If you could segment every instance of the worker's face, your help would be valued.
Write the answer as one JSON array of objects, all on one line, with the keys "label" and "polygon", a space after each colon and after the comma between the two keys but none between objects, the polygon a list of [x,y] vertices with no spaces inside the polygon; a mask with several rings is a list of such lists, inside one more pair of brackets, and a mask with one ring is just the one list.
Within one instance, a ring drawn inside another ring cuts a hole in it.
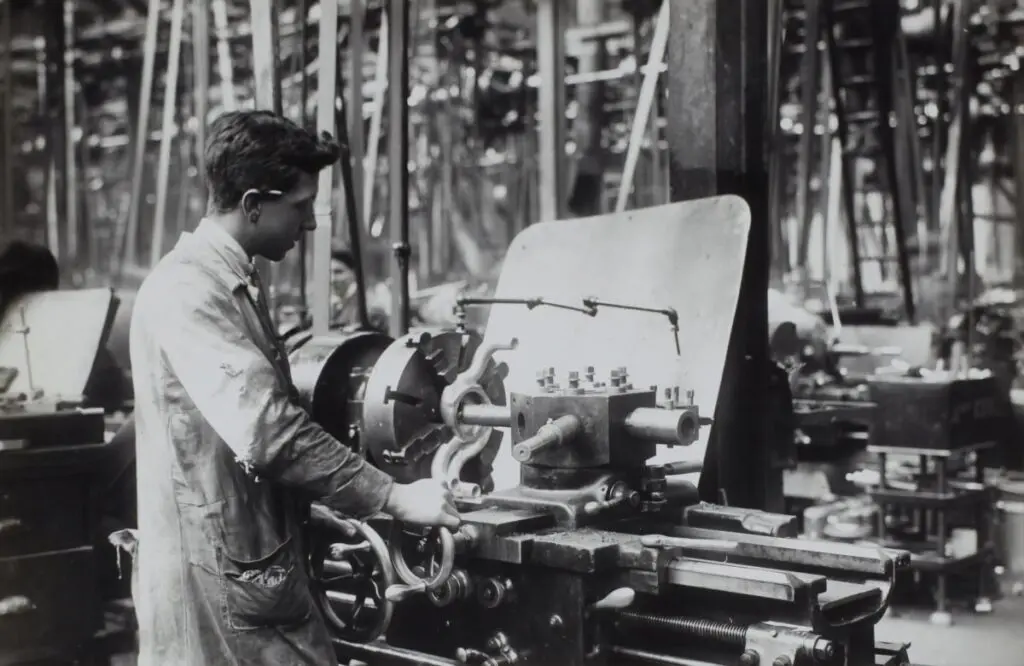
[{"label": "worker's face", "polygon": [[331,281],[332,285],[335,290],[344,294],[353,280],[354,276],[347,266],[341,261],[332,258],[331,265]]},{"label": "worker's face", "polygon": [[272,261],[281,261],[288,252],[298,244],[303,234],[316,228],[313,206],[317,191],[317,182],[314,176],[302,174],[296,187],[279,198],[264,199],[261,203],[257,227],[261,255]]}]

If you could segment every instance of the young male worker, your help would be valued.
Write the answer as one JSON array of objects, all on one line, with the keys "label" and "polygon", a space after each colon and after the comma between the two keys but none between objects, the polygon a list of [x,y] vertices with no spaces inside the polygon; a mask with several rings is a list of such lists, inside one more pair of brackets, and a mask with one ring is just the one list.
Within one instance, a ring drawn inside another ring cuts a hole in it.
[{"label": "young male worker", "polygon": [[448,489],[430,479],[403,486],[369,465],[311,421],[292,386],[287,359],[274,334],[267,307],[267,293],[252,266],[254,256],[279,262],[315,224],[313,210],[318,173],[339,159],[339,146],[326,135],[318,136],[273,113],[257,111],[228,113],[212,123],[205,152],[208,215],[152,271],[138,293],[131,324],[130,345],[136,408],[139,521],[134,592],[139,625],[140,666],[245,666],[337,663],[323,621],[310,593],[303,557],[301,526],[312,499],[358,520],[382,511],[408,524],[458,526],[459,518]]}]

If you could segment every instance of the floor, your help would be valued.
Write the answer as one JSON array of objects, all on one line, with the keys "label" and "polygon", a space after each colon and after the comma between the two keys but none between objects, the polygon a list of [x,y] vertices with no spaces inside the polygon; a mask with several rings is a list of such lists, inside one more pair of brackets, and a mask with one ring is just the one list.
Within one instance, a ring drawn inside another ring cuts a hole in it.
[{"label": "floor", "polygon": [[913,666],[1024,666],[1024,597],[1009,596],[994,602],[992,614],[977,615],[968,611],[955,612],[953,626],[943,627],[930,624],[927,611],[910,611],[893,614],[883,619],[875,631],[878,640],[911,643],[909,654]]}]

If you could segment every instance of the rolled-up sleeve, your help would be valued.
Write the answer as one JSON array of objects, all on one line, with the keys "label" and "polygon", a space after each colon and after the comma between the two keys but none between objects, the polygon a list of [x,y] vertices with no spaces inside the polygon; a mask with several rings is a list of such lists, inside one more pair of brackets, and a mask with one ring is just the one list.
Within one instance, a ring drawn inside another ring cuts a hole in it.
[{"label": "rolled-up sleeve", "polygon": [[243,463],[269,479],[304,490],[332,508],[358,519],[381,511],[393,486],[393,478],[373,467],[311,420],[309,414],[291,399],[269,360],[245,333],[241,305],[233,295],[179,284],[173,293],[165,293],[151,311],[158,315],[152,333],[169,367],[209,425]]}]

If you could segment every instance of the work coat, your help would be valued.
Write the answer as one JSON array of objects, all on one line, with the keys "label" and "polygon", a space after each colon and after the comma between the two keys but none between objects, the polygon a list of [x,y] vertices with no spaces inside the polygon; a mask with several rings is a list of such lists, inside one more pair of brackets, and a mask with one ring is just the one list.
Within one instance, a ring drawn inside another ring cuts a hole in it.
[{"label": "work coat", "polygon": [[287,359],[273,334],[264,293],[242,248],[218,225],[205,220],[160,262],[139,290],[131,323],[130,342],[136,409],[139,526],[133,589],[139,625],[140,666],[227,666],[337,664],[322,618],[309,589],[302,526],[314,498],[344,514],[361,519],[381,510],[393,480],[368,464],[311,421],[291,383]]}]

